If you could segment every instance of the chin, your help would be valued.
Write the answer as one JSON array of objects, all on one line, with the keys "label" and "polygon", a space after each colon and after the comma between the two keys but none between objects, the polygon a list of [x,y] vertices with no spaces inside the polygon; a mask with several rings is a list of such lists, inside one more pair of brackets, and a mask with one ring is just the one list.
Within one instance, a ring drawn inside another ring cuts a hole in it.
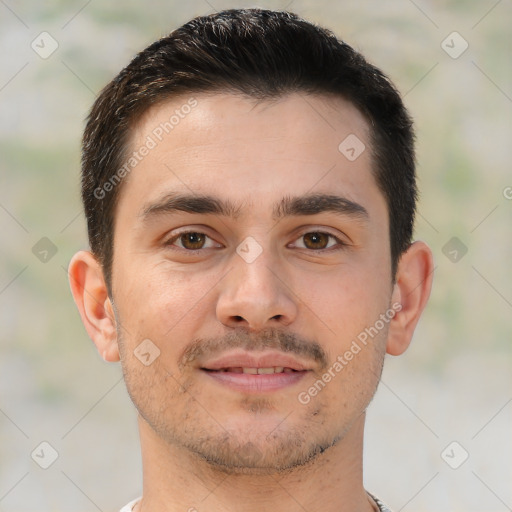
[{"label": "chin", "polygon": [[[236,436],[225,433],[221,439],[204,439],[197,443],[190,443],[185,448],[194,453],[202,462],[206,462],[212,469],[231,475],[263,475],[280,474],[293,471],[304,466],[313,464],[324,452],[336,444],[340,438],[319,441],[315,441],[308,437],[307,431],[300,432],[283,432],[266,437],[260,434],[260,439],[243,442],[237,441]],[[239,439],[249,439],[249,434],[239,435]]]}]

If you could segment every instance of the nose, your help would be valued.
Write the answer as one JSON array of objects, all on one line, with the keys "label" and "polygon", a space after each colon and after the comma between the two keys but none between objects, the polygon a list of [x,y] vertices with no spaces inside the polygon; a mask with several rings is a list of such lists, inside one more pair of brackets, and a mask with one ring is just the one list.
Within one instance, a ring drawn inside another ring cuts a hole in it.
[{"label": "nose", "polygon": [[251,331],[257,331],[270,327],[288,326],[294,321],[297,315],[297,296],[290,285],[289,280],[283,273],[268,251],[263,251],[253,262],[247,262],[235,252],[232,263],[231,269],[225,279],[221,281],[222,285],[217,304],[216,310],[217,318],[225,325],[229,327],[243,327]]}]

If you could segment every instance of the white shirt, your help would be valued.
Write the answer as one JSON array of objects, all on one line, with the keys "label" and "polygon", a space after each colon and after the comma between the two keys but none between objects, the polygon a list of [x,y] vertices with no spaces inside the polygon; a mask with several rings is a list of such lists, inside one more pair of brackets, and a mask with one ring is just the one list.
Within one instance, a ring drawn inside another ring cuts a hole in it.
[{"label": "white shirt", "polygon": [[132,512],[133,509],[137,502],[141,500],[142,497],[140,497],[130,502],[123,507],[120,511],[121,512]]},{"label": "white shirt", "polygon": [[[141,497],[138,498],[130,502],[121,509],[120,512],[132,512],[132,511],[135,506],[141,499]],[[373,499],[375,501],[379,508],[380,512],[391,512],[391,510],[382,503],[379,499],[372,495],[373,494],[368,493]]]}]

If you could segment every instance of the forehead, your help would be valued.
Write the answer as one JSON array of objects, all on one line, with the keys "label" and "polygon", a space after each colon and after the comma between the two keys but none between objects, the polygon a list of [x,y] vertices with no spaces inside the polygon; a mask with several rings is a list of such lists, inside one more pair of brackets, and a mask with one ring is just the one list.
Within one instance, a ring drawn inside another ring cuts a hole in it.
[{"label": "forehead", "polygon": [[[233,138],[233,143],[238,140],[247,140],[252,135],[257,135],[260,140],[263,130],[267,140],[273,137],[287,138],[306,143],[312,141],[317,145],[319,137],[324,138],[329,133],[328,141],[332,142],[336,150],[340,138],[351,133],[367,139],[369,134],[369,127],[365,118],[353,104],[339,96],[298,93],[290,93],[278,98],[260,100],[242,95],[225,92],[212,92],[177,96],[170,100],[164,100],[149,108],[140,119],[133,130],[131,139],[133,144],[143,143],[145,137],[151,136],[158,142],[168,142],[175,139],[175,153],[180,151],[179,143],[184,141],[181,136],[186,130],[186,139],[190,146],[195,143],[205,144],[219,140],[218,136],[230,134]],[[238,131],[240,127],[244,127],[244,132]]]},{"label": "forehead", "polygon": [[338,188],[349,199],[358,200],[362,192],[378,193],[371,169],[370,140],[368,123],[362,114],[349,102],[340,97],[292,93],[275,100],[258,102],[253,99],[229,93],[200,93],[180,96],[160,103],[150,108],[135,126],[131,135],[129,154],[138,153],[137,163],[129,174],[123,195],[129,194],[132,207],[141,207],[146,203],[174,190],[198,194],[215,193],[220,196],[235,198],[249,206],[268,198],[273,204],[287,192],[294,195],[310,191],[328,192]]}]

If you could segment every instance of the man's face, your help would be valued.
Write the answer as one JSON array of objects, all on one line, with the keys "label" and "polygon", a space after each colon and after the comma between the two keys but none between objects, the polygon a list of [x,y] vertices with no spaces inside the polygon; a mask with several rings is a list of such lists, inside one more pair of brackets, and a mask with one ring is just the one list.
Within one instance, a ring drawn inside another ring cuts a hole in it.
[{"label": "man's face", "polygon": [[[133,170],[123,186],[116,212],[112,285],[122,364],[129,393],[148,426],[168,444],[192,452],[229,472],[263,468],[283,469],[302,464],[343,438],[371,400],[380,376],[387,335],[386,321],[363,343],[357,338],[391,308],[392,285],[387,204],[372,175],[368,126],[362,115],[346,100],[291,94],[276,102],[255,103],[228,93],[215,95],[197,94],[195,108],[182,109],[188,98],[171,100],[149,110],[134,130],[130,150],[138,150],[151,138],[157,143]],[[357,158],[341,144],[352,133],[367,147]],[[166,133],[161,128],[177,110],[188,113]],[[234,206],[235,212],[214,213],[220,202]],[[179,195],[193,199],[179,201],[188,211],[173,208],[172,200]],[[216,199],[210,210],[193,211],[207,204],[202,195]],[[316,196],[316,200],[295,201],[306,196]]]}]

